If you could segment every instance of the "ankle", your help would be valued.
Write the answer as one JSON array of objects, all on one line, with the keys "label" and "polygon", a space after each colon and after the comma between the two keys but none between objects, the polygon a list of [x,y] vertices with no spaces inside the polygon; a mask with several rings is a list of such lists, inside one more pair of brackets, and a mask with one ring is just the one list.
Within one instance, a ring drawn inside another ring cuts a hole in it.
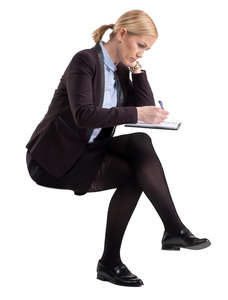
[{"label": "ankle", "polygon": [[113,267],[119,264],[123,264],[122,260],[119,258],[109,258],[101,257],[100,260],[101,264],[102,264],[108,267]]},{"label": "ankle", "polygon": [[175,235],[179,234],[181,230],[185,229],[189,229],[183,224],[179,224],[181,225],[173,226],[166,226],[165,229],[166,232],[171,235]]}]

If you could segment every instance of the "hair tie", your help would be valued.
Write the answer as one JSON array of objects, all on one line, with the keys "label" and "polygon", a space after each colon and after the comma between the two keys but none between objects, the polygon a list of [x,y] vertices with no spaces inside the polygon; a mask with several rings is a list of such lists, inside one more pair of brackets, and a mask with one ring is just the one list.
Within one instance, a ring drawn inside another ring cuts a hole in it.
[{"label": "hair tie", "polygon": [[114,24],[110,24],[107,26],[113,29],[114,28]]}]

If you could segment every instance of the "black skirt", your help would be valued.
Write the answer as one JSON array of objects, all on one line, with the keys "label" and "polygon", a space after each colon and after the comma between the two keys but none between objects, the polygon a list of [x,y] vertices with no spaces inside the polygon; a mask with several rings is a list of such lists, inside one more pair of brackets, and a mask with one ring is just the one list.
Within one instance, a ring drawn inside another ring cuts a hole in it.
[{"label": "black skirt", "polygon": [[32,158],[31,154],[27,150],[26,159],[28,171],[32,179],[38,184],[43,186],[61,189],[68,189],[73,190],[76,195],[83,195],[87,193],[90,187],[92,182],[101,166],[107,153],[107,148],[109,141],[113,138],[110,136],[108,137],[94,140],[94,143],[88,143],[86,149],[76,162],[74,164],[62,177],[58,178],[55,177],[50,174],[44,169]]},{"label": "black skirt", "polygon": [[54,177],[50,174],[44,169],[32,158],[31,154],[27,151],[26,159],[27,165],[28,170],[31,177],[36,183],[43,186],[61,189],[68,189],[73,190],[76,195],[83,195],[87,193],[90,187],[92,182],[101,166],[107,153],[107,147],[109,142],[112,138],[111,136],[104,138],[100,139],[96,139],[93,143],[88,143],[86,149],[76,162],[74,164],[62,177],[58,178]]},{"label": "black skirt", "polygon": [[107,127],[102,129],[98,135],[92,143],[88,143],[86,149],[83,153],[70,169],[61,177],[57,178],[48,173],[48,171],[44,169],[32,158],[31,154],[27,151],[26,159],[27,165],[28,170],[31,177],[36,183],[43,186],[61,189],[68,189],[73,190],[76,195],[83,195],[87,193],[100,168],[105,164],[109,162],[109,160],[105,160],[107,152],[108,144],[114,138],[111,134],[113,127]]}]

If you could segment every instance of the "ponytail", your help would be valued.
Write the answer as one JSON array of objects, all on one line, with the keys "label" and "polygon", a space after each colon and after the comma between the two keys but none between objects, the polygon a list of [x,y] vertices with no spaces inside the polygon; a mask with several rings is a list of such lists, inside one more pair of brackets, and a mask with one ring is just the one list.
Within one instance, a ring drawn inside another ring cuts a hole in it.
[{"label": "ponytail", "polygon": [[[92,37],[95,42],[96,43],[100,41],[101,41],[102,38],[105,32],[109,29],[114,29],[115,24],[111,24],[107,25],[103,25],[98,28],[94,31],[93,30]],[[113,34],[113,31],[110,35],[110,38]]]}]

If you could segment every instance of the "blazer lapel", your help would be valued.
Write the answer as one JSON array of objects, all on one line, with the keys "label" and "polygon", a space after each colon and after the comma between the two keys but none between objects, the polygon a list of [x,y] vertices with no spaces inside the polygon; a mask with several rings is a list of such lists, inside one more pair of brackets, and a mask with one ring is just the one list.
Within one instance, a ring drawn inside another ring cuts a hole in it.
[{"label": "blazer lapel", "polygon": [[[102,49],[98,41],[94,47],[92,47],[96,50],[98,57],[100,66],[101,78],[100,82],[101,96],[101,102],[100,100],[98,106],[101,107],[103,106],[104,98],[105,80],[104,62],[104,58]],[[122,106],[124,101],[124,97],[123,90],[122,90],[118,74],[118,65],[117,67],[117,71],[113,73],[116,81],[117,93],[117,106]]]},{"label": "blazer lapel", "polygon": [[[104,58],[101,46],[100,47],[99,42],[97,42],[95,46],[92,48],[95,52],[97,55],[98,60],[99,64],[99,70],[97,73],[98,78],[100,76],[97,81],[100,81],[100,93],[97,94],[101,96],[98,100],[98,107],[102,107],[103,105],[104,100],[105,84],[105,79],[104,62]],[[118,67],[117,65],[117,69],[114,73],[114,76],[116,81],[117,93],[117,106],[122,106],[124,103],[124,94],[121,86],[119,76],[120,76]],[[113,136],[116,128],[116,126],[111,127],[103,128],[102,129],[98,135],[94,140],[94,141],[108,137]],[[90,139],[93,129],[93,128],[90,128],[88,133]]]},{"label": "blazer lapel", "polygon": [[102,50],[99,44],[99,42],[98,41],[94,47],[94,48],[96,51],[98,56],[100,67],[100,72],[101,76],[100,81],[101,100],[99,101],[98,106],[101,107],[103,106],[104,98],[105,82],[104,64],[104,58]]}]

